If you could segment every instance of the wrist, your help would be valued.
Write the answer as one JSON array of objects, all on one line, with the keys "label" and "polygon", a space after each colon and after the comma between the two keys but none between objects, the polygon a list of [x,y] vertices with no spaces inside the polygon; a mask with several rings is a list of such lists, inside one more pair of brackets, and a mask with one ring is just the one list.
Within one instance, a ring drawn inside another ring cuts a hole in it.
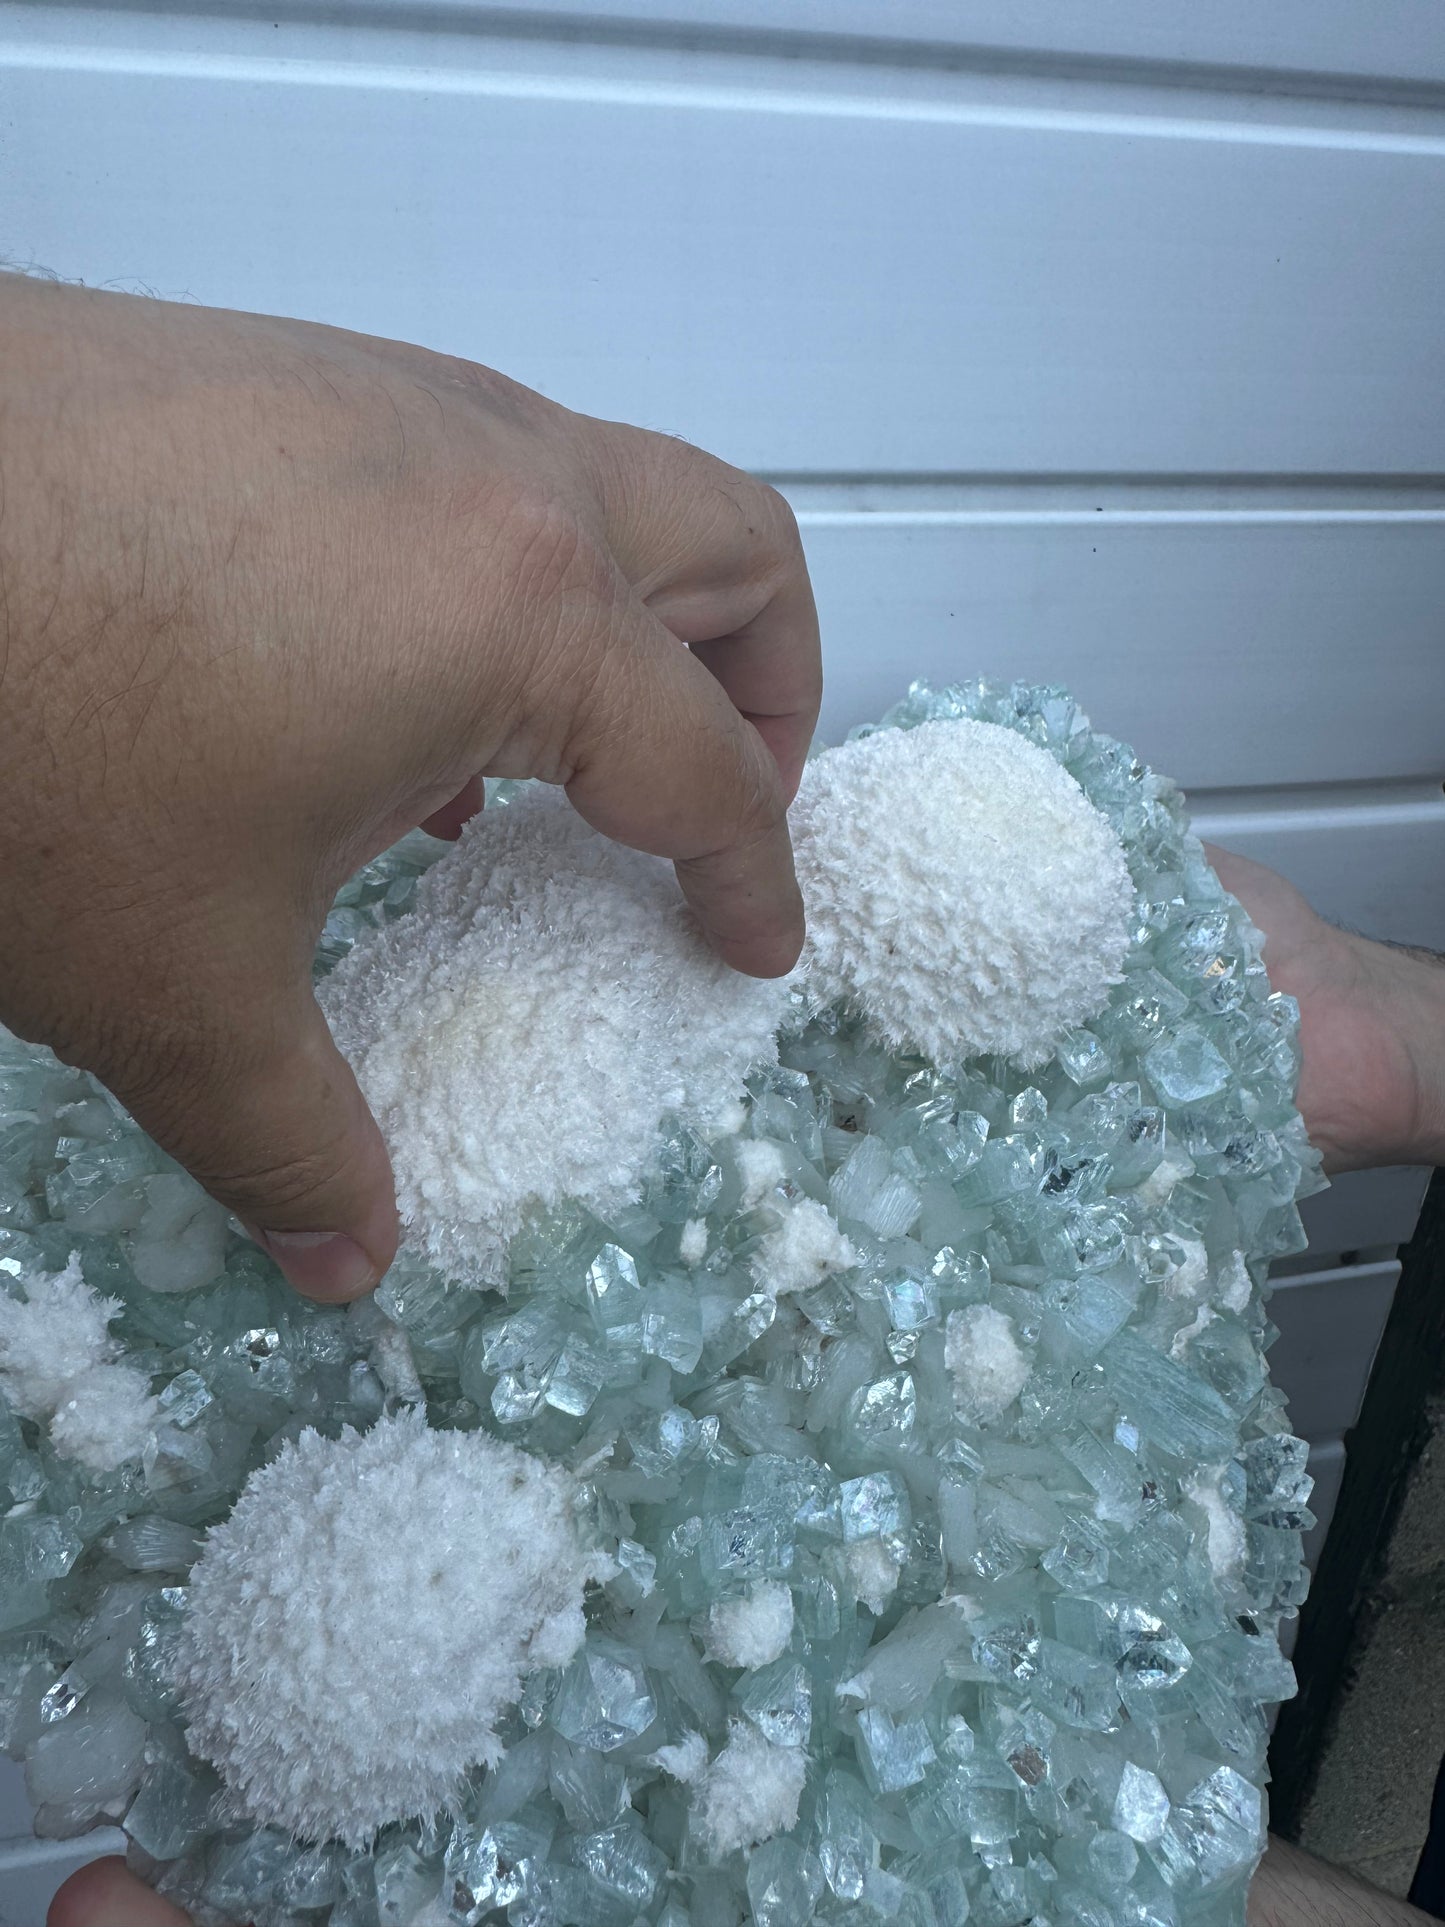
[{"label": "wrist", "polygon": [[1412,1066],[1414,1099],[1408,1131],[1394,1161],[1445,1166],[1445,958],[1424,949],[1374,943],[1369,947],[1382,955],[1383,973],[1388,983],[1388,1015]]},{"label": "wrist", "polygon": [[1374,1045],[1370,1067],[1391,1090],[1393,1102],[1373,1108],[1369,1125],[1336,1168],[1368,1167],[1392,1164],[1445,1165],[1445,960],[1430,952],[1339,932],[1350,958],[1361,1004],[1373,1014]]}]

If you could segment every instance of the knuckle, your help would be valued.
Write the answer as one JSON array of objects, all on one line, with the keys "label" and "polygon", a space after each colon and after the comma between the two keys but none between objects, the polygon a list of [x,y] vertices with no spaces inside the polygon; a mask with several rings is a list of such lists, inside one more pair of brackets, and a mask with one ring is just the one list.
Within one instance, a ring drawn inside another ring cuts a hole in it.
[{"label": "knuckle", "polygon": [[787,803],[774,760],[764,752],[754,751],[750,743],[739,767],[735,795],[735,841],[739,844],[760,843],[771,840],[787,820]]},{"label": "knuckle", "polygon": [[261,1148],[240,1160],[202,1157],[182,1160],[199,1183],[221,1201],[238,1209],[264,1201],[268,1218],[283,1217],[301,1208],[344,1174],[348,1155],[344,1141],[309,1147],[304,1151],[282,1145]]},{"label": "knuckle", "polygon": [[796,515],[791,505],[776,487],[770,484],[755,481],[751,484],[757,492],[760,514],[765,519],[769,538],[775,545],[781,557],[791,561],[802,555],[802,541]]},{"label": "knuckle", "polygon": [[605,555],[583,526],[573,508],[542,489],[520,489],[509,505],[503,532],[507,576],[514,595],[529,606],[546,608],[579,593],[595,593],[607,582],[610,572]]},{"label": "knuckle", "polygon": [[534,390],[490,367],[463,358],[428,350],[417,350],[424,358],[423,371],[437,387],[452,390],[470,403],[515,426],[531,429],[553,405]]}]

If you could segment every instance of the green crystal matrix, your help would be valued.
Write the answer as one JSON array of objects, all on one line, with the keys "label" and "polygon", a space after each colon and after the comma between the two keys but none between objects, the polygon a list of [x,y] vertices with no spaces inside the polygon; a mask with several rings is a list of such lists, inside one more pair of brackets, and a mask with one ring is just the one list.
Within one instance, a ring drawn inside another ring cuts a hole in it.
[{"label": "green crystal matrix", "polygon": [[[611,1222],[559,1212],[514,1241],[507,1298],[470,1291],[403,1257],[371,1303],[345,1311],[304,1303],[94,1084],[34,1047],[0,1045],[0,1284],[80,1252],[87,1282],[124,1302],[114,1330],[160,1396],[163,1421],[144,1463],[90,1477],[0,1404],[0,1745],[25,1758],[42,1834],[122,1822],[137,1866],[206,1922],[253,1920],[261,1927],[636,1927],[845,1927],[1242,1927],[1246,1883],[1263,1842],[1264,1707],[1294,1690],[1276,1632],[1304,1595],[1305,1455],[1266,1376],[1265,1271],[1304,1244],[1295,1199],[1320,1182],[1294,1103],[1297,1011],[1267,986],[1255,931],[1209,870],[1173,787],[1088,725],[1064,692],[980,682],[935,693],[916,686],[886,725],[965,715],[1016,729],[1060,759],[1119,832],[1138,894],[1127,972],[1103,1013],[1028,1077],[990,1059],[955,1072],[882,1051],[837,1010],[784,1032],[780,1066],[754,1078],[740,1137],[774,1139],[786,1162],[781,1194],[825,1201],[854,1247],[857,1265],[797,1298],[759,1291],[750,1261],[779,1221],[774,1198],[743,1209],[737,1143],[670,1128],[641,1201]],[[168,1664],[202,1534],[284,1438],[374,1423],[401,1390],[378,1364],[387,1320],[405,1329],[435,1427],[484,1428],[584,1474],[590,1522],[618,1569],[589,1599],[587,1644],[568,1668],[528,1678],[497,1769],[475,1772],[454,1813],[385,1829],[368,1853],[227,1825],[216,1779],[188,1753]],[[686,1790],[653,1757],[691,1732],[718,1748],[737,1719],[807,1756],[807,1782],[794,1829],[714,1862],[699,1849]],[[957,1415],[944,1353],[949,1315],[985,1305],[1008,1315],[1032,1369],[1001,1416],[971,1425]],[[763,1580],[791,1588],[794,1632],[783,1656],[750,1671],[710,1660],[700,1629],[708,1607]],[[327,925],[322,968],[376,918],[401,914],[435,846],[414,837],[352,881]],[[703,1221],[708,1258],[691,1272],[679,1254],[685,1226]],[[876,1616],[846,1581],[860,1557],[875,1577]]]}]

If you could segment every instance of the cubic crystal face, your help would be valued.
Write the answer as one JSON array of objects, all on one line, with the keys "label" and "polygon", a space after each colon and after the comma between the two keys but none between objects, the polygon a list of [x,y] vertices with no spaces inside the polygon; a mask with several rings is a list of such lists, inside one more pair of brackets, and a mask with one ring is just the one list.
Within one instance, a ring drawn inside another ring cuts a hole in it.
[{"label": "cubic crystal face", "polygon": [[[370,1304],[342,1312],[301,1301],[90,1081],[28,1046],[0,1041],[0,1291],[79,1259],[86,1283],[121,1307],[109,1328],[158,1401],[146,1452],[102,1477],[58,1450],[46,1421],[0,1412],[0,1744],[25,1759],[48,1832],[121,1821],[141,1870],[206,1923],[339,1927],[507,1921],[513,1927],[871,1927],[1057,1920],[1243,1927],[1246,1880],[1263,1845],[1264,1706],[1293,1690],[1276,1632],[1300,1601],[1309,1476],[1264,1369],[1266,1264],[1303,1244],[1294,1200],[1319,1183],[1293,1100],[1296,1011],[1269,988],[1246,921],[1212,876],[1172,786],[1089,726],[1063,691],[981,683],[910,694],[885,727],[969,718],[1015,730],[1056,759],[1119,836],[1135,893],[1132,940],[1108,1005],[1026,1073],[996,1058],[944,1065],[888,1047],[843,1009],[792,1007],[775,1064],[752,1075],[746,1111],[720,1132],[670,1120],[642,1193],[604,1221],[573,1205],[531,1218],[506,1249],[506,1295],[473,1290],[406,1255]],[[334,1439],[412,1407],[438,1430],[491,1433],[574,1478],[579,1527],[601,1555],[582,1647],[529,1669],[495,1726],[502,1753],[432,1814],[400,1813],[361,1849],[238,1825],[217,1776],[189,1752],[176,1671],[197,1552],[251,1477],[308,1427]],[[326,929],[323,968],[374,922],[402,914],[435,848],[413,837],[347,887]],[[807,1224],[817,1266],[785,1267],[790,1225]]]}]

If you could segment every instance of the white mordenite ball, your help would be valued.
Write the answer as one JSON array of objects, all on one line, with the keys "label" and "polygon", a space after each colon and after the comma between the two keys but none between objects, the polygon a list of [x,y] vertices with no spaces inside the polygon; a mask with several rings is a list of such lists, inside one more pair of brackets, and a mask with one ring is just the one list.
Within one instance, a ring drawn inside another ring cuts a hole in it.
[{"label": "white mordenite ball", "polygon": [[565,1664],[582,1644],[584,1584],[612,1570],[606,1555],[586,1545],[574,1513],[576,1485],[564,1472],[483,1432],[432,1431],[420,1413],[411,1410],[332,1440],[308,1430],[248,1480],[228,1520],[211,1530],[191,1578],[176,1669],[191,1750],[218,1769],[239,1816],[314,1841],[335,1838],[360,1848],[386,1823],[435,1813],[453,1798],[466,1771],[501,1757],[496,1725],[530,1671]]},{"label": "white mordenite ball", "polygon": [[79,1255],[74,1253],[61,1272],[22,1271],[18,1281],[23,1296],[0,1291],[0,1392],[16,1414],[47,1423],[56,1452],[101,1475],[141,1456],[154,1436],[160,1409],[144,1373],[121,1358],[122,1345],[107,1329],[122,1308],[119,1300],[100,1297],[84,1280]]},{"label": "white mordenite ball", "polygon": [[381,1127],[392,1156],[403,1223],[432,1260],[466,1282],[495,1282],[500,1252],[532,1208],[577,1200],[604,1216],[635,1197],[655,1159],[662,1121],[673,1112],[703,1131],[734,1123],[748,1070],[777,1060],[776,1031],[788,994],[784,984],[745,978],[716,959],[699,933],[669,863],[624,848],[589,829],[558,790],[537,788],[473,820],[454,849],[422,878],[412,913],[365,936],[320,987],[320,1003]]},{"label": "white mordenite ball", "polygon": [[1119,978],[1129,941],[1133,891],[1122,845],[1113,828],[1056,759],[1012,730],[979,722],[948,720],[877,732],[822,754],[807,766],[791,820],[809,931],[801,968],[814,1003],[842,1002],[859,1012],[887,1046],[919,1051],[943,1066],[992,1052],[1032,1069],[1049,1059],[1064,1031],[1100,1013]]}]

